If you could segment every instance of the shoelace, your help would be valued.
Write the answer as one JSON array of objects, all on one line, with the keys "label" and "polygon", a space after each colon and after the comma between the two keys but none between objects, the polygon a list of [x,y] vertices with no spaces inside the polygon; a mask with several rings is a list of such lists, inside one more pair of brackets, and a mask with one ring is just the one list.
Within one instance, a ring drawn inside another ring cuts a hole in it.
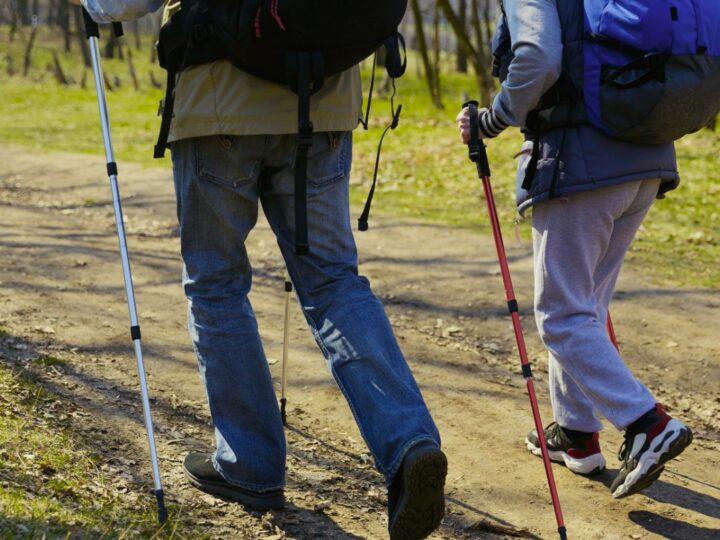
[{"label": "shoelace", "polygon": [[628,442],[632,437],[631,433],[625,432],[624,439],[619,449],[617,456],[618,460],[622,462],[626,461],[629,454],[629,447]]}]

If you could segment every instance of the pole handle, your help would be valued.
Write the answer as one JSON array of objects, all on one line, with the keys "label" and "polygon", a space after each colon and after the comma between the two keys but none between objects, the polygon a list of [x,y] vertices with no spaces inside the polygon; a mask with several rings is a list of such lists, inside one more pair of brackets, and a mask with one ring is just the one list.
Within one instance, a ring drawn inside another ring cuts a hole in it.
[{"label": "pole handle", "polygon": [[99,25],[91,17],[87,10],[83,6],[82,12],[85,29],[85,34],[87,39],[94,37],[99,38]]},{"label": "pole handle", "polygon": [[[99,38],[99,27],[98,23],[94,21],[87,10],[83,6],[82,11],[86,38],[94,37]],[[125,34],[121,22],[113,22],[112,25],[114,33],[116,37],[121,37]]]},{"label": "pole handle", "polygon": [[476,163],[478,171],[479,177],[490,177],[491,174],[486,150],[486,146],[479,136],[478,113],[478,101],[474,100],[464,101],[463,108],[468,108],[470,117],[470,139],[468,143],[469,159]]}]

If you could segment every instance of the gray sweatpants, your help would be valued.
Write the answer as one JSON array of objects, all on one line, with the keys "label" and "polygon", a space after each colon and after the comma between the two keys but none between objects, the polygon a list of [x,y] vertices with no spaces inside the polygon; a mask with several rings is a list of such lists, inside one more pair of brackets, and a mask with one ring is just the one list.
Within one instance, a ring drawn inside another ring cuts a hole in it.
[{"label": "gray sweatpants", "polygon": [[604,416],[618,429],[624,428],[654,406],[656,401],[650,391],[635,378],[610,340],[606,327],[608,307],[625,254],[658,191],[659,179],[648,179],[575,194],[538,203],[533,209],[532,219],[533,229],[535,288],[535,316],[540,335],[549,352],[550,395],[555,421],[564,428],[594,433],[602,428],[597,414]]}]

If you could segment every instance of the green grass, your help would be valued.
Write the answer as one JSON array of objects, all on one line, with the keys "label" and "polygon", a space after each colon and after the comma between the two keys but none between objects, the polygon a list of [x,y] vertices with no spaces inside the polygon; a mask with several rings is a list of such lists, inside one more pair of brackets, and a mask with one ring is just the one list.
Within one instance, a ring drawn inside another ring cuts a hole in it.
[{"label": "green grass", "polygon": [[[64,402],[35,382],[31,372],[12,369],[0,363],[0,487],[0,539],[78,538],[83,539],[173,538],[176,521],[175,515],[161,530],[157,524],[154,502],[149,495],[139,494],[135,502],[130,501],[127,493],[119,493],[113,486],[113,481],[104,474],[101,461],[86,443],[66,426],[66,416],[72,413]],[[45,355],[33,363],[42,366],[54,365],[62,361]]]},{"label": "green grass", "polygon": [[[444,111],[432,108],[423,80],[418,76],[416,59],[411,56],[407,75],[399,81],[396,102],[404,105],[399,128],[386,136],[381,159],[379,184],[373,205],[374,211],[416,218],[487,231],[487,217],[475,168],[467,159],[466,148],[460,144],[454,121],[464,93],[475,95],[473,76],[445,73],[443,79]],[[717,206],[720,141],[715,133],[706,130],[683,139],[677,146],[683,181],[680,188],[654,206],[630,252],[629,261],[652,279],[666,285],[718,288],[720,284],[720,219]],[[59,150],[100,154],[103,150],[93,84],[86,88],[57,86],[45,66],[49,63],[51,46],[57,47],[47,31],[41,32],[30,78],[0,76],[1,104],[0,141],[22,144],[40,151]],[[162,90],[150,87],[148,73],[153,71],[157,80],[163,80],[162,70],[150,64],[146,51],[134,55],[136,70],[145,82],[139,92],[131,87],[126,63],[114,60],[104,62],[104,69],[111,79],[119,78],[122,87],[107,94],[117,160],[168,166],[166,160],[152,160],[151,155],[160,121],[155,115]],[[514,204],[515,164],[513,156],[521,144],[521,135],[514,128],[488,143],[496,202],[506,237],[510,235],[516,213]],[[352,202],[362,205],[371,181],[376,149],[383,127],[390,121],[389,101],[375,94],[369,131],[357,129],[355,138]],[[81,81],[83,69],[77,52],[61,56],[61,63],[76,81]],[[18,68],[23,50],[19,43],[10,49]],[[521,224],[522,237],[529,238],[529,223]],[[7,55],[8,47],[1,31],[1,41]]]}]

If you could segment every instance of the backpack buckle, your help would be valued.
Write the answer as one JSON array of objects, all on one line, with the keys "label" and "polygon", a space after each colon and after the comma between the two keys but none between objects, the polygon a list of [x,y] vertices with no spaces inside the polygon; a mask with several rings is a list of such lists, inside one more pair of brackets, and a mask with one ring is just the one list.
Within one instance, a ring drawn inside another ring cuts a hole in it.
[{"label": "backpack buckle", "polygon": [[298,146],[306,149],[312,147],[312,140],[314,128],[313,124],[310,120],[299,125],[299,129]]}]

